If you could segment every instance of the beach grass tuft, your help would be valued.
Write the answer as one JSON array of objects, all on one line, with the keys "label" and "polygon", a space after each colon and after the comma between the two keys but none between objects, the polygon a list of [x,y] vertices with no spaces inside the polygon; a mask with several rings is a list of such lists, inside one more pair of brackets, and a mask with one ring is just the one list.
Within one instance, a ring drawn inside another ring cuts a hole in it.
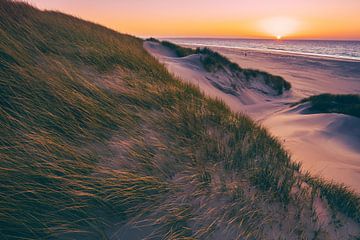
[{"label": "beach grass tuft", "polygon": [[353,116],[360,117],[360,95],[350,94],[346,95],[346,94],[342,95],[328,94],[321,94],[319,95],[311,96],[311,97],[303,99],[300,103],[310,102],[311,106],[309,109],[311,112],[320,113],[339,113]]}]

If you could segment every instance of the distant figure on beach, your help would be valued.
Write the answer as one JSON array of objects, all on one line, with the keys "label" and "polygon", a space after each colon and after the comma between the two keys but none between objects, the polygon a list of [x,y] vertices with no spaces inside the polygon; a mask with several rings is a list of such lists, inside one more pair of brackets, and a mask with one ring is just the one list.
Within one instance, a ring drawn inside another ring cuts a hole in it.
[{"label": "distant figure on beach", "polygon": [[244,56],[247,57],[247,53],[245,51]]}]

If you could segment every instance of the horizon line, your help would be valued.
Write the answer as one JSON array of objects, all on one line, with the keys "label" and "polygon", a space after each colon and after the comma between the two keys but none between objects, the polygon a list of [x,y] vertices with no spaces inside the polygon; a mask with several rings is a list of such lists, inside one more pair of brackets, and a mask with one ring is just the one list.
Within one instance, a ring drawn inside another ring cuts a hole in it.
[{"label": "horizon line", "polygon": [[302,38],[284,37],[280,40],[277,40],[276,37],[251,37],[229,36],[188,36],[180,35],[182,36],[166,35],[134,35],[136,36],[144,39],[154,37],[154,38],[165,39],[224,39],[255,40],[264,40],[285,41],[351,41],[360,42],[360,38],[353,39],[351,38]]}]

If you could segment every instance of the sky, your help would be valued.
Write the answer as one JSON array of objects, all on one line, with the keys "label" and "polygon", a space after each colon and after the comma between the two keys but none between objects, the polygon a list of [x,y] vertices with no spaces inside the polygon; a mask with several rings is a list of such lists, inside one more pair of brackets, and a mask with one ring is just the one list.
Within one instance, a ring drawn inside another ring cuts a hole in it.
[{"label": "sky", "polygon": [[74,15],[106,26],[121,32],[143,37],[228,37],[251,38],[273,38],[304,39],[339,39],[360,40],[360,0],[100,0],[26,0],[41,9],[56,10]]}]

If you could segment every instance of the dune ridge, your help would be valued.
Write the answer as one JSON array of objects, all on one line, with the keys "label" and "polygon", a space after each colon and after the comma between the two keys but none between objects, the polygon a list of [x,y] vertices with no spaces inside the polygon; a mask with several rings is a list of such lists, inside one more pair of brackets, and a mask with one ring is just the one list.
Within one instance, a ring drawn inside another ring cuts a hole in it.
[{"label": "dune ridge", "polygon": [[5,0],[0,0],[0,121],[2,128],[0,140],[0,239],[220,239],[278,239],[320,238],[325,239],[350,239],[359,235],[360,223],[359,196],[347,188],[299,172],[299,164],[294,163],[279,141],[270,135],[267,130],[242,114],[232,112],[224,102],[210,98],[193,86],[173,77],[161,64],[143,48],[144,41],[59,12],[41,11],[24,3]]}]

